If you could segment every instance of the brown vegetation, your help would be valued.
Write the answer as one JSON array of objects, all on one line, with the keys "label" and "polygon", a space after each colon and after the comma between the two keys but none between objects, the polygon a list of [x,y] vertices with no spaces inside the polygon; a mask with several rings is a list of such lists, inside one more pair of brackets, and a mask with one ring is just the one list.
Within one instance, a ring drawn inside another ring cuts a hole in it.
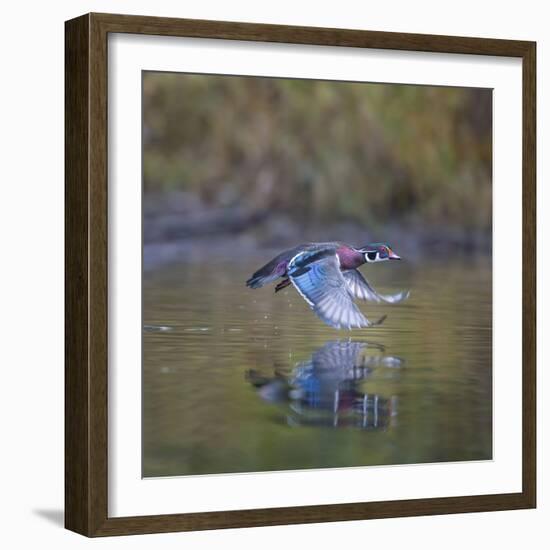
[{"label": "brown vegetation", "polygon": [[352,220],[382,224],[389,220],[423,221],[489,229],[491,216],[491,159],[492,103],[490,90],[461,88],[353,83],[262,78],[146,73],[143,80],[144,120],[144,191],[186,190],[196,192],[206,203],[221,205],[244,203],[252,209],[276,209],[303,220]]}]

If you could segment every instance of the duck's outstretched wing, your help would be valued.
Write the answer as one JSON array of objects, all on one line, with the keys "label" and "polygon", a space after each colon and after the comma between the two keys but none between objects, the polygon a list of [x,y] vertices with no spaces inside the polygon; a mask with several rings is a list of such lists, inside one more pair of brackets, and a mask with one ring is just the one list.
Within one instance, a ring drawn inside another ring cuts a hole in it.
[{"label": "duck's outstretched wing", "polygon": [[360,311],[354,303],[347,284],[340,269],[339,261],[334,250],[329,249],[312,252],[308,251],[297,254],[289,263],[288,275],[292,283],[300,294],[307,302],[320,319],[329,325],[336,328],[359,328],[372,326],[380,323],[385,319],[383,318],[376,322],[369,321]]},{"label": "duck's outstretched wing", "polygon": [[381,294],[376,291],[357,269],[343,271],[343,277],[345,280],[352,295],[357,298],[362,300],[366,300],[374,302],[398,303],[408,298],[410,293],[409,291],[403,291],[395,294],[387,295]]}]

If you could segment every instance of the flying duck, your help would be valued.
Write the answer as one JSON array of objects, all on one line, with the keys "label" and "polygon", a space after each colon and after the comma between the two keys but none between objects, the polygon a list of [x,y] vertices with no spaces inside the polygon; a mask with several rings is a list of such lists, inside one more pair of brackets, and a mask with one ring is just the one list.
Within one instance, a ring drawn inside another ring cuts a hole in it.
[{"label": "flying duck", "polygon": [[390,295],[384,295],[377,292],[358,270],[362,264],[401,259],[387,244],[375,243],[358,248],[339,242],[327,242],[325,243],[306,243],[281,253],[254,273],[246,282],[247,287],[255,289],[282,278],[275,287],[275,293],[292,284],[318,317],[327,324],[335,328],[361,328],[377,325],[383,322],[386,316],[376,321],[369,321],[352,300],[359,299],[375,302],[398,303],[408,298],[409,292],[405,291]]}]

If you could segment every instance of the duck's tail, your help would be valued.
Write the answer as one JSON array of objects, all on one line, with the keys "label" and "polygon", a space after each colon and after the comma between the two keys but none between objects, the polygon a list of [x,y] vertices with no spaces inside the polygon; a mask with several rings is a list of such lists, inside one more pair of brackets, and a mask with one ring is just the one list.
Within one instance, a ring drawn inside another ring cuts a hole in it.
[{"label": "duck's tail", "polygon": [[254,289],[262,287],[265,283],[262,277],[261,277],[254,275],[246,281],[246,286]]},{"label": "duck's tail", "polygon": [[246,282],[246,286],[254,289],[259,288],[280,278],[285,272],[285,264],[277,265],[270,262],[255,272]]}]

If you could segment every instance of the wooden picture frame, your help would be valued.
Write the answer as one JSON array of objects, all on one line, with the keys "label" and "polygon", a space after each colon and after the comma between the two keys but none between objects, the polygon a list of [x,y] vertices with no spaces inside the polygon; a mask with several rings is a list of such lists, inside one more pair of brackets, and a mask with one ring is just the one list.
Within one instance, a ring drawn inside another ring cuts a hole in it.
[{"label": "wooden picture frame", "polygon": [[[66,258],[65,463],[65,528],[89,536],[101,536],[382,518],[529,508],[536,506],[536,364],[535,335],[536,219],[535,215],[536,149],[535,143],[536,99],[536,43],[523,41],[318,28],[102,14],[88,14],[66,22],[65,35],[66,115],[65,162],[66,206],[65,213]],[[523,262],[523,321],[522,410],[523,436],[522,491],[518,493],[293,507],[131,517],[108,517],[108,411],[107,400],[108,360],[107,337],[108,306],[107,119],[107,37],[109,33],[121,33],[334,46],[513,57],[522,59],[523,75],[523,211],[523,257],[530,260]]]}]

